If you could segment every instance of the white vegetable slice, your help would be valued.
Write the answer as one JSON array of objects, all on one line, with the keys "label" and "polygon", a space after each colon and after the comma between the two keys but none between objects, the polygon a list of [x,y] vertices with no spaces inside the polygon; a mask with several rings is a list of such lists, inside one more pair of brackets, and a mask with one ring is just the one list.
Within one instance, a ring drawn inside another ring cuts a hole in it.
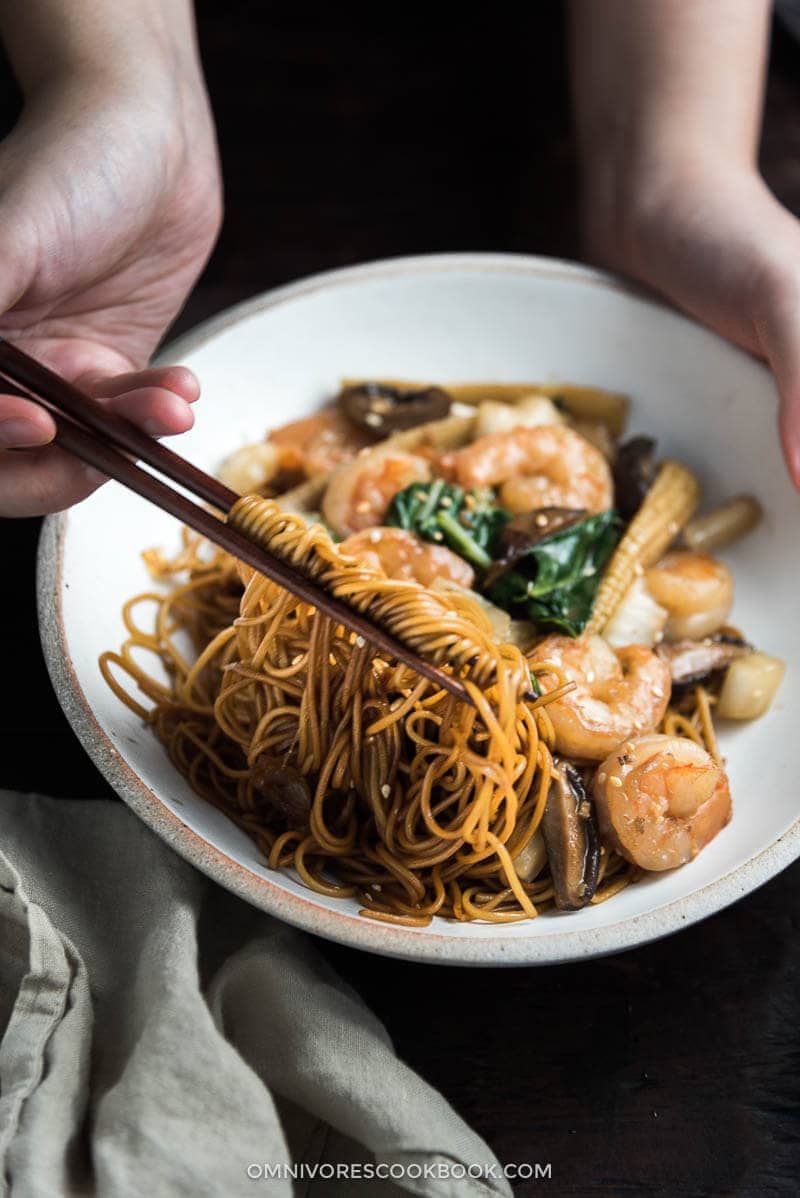
[{"label": "white vegetable slice", "polygon": [[547,854],[543,837],[541,831],[537,830],[521,851],[511,859],[520,879],[526,882],[533,881],[547,864]]},{"label": "white vegetable slice", "polygon": [[438,577],[432,585],[432,590],[454,592],[464,596],[475,602],[484,612],[489,620],[498,643],[508,643],[511,638],[511,629],[512,623],[511,616],[478,592],[464,587],[452,580],[444,577]]},{"label": "white vegetable slice", "polygon": [[761,652],[753,652],[734,660],[728,668],[715,712],[720,718],[750,720],[762,716],[769,708],[785,673],[785,663],[779,659]]},{"label": "white vegetable slice", "polygon": [[244,446],[230,454],[222,463],[217,473],[219,480],[242,496],[258,491],[277,475],[280,463],[280,452],[277,446],[265,441]]},{"label": "white vegetable slice", "polygon": [[532,395],[521,398],[518,402],[511,404],[493,400],[485,400],[479,404],[475,433],[476,437],[503,432],[507,432],[520,427],[533,427],[545,424],[565,424],[564,416],[547,396]]},{"label": "white vegetable slice", "polygon": [[651,648],[661,641],[668,618],[668,611],[655,601],[646,584],[644,578],[640,576],[634,579],[605,629],[603,633],[604,638],[612,647],[619,648],[634,644],[646,645]]}]

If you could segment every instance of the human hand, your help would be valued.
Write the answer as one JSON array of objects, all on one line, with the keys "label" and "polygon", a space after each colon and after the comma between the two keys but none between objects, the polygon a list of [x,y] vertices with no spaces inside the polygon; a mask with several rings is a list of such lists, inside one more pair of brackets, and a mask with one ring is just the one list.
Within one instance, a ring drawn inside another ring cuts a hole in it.
[{"label": "human hand", "polygon": [[583,219],[587,253],[594,262],[644,282],[729,339],[768,360],[780,393],[780,435],[791,476],[800,490],[800,222],[780,205],[758,174],[756,162],[772,6],[769,0],[723,5],[714,0],[614,0],[572,0],[569,7],[573,97],[583,180]]},{"label": "human hand", "polygon": [[[222,212],[213,129],[200,73],[191,61],[186,65],[162,62],[151,50],[134,56],[135,69],[71,71],[48,77],[29,95],[21,121],[0,148],[0,332],[155,435],[178,433],[192,426],[191,404],[200,393],[196,380],[185,368],[142,369],[204,264],[216,237]],[[23,398],[0,394],[0,515],[23,516],[59,510],[85,498],[103,479],[50,443],[56,429],[43,408]],[[24,454],[6,451],[30,446]]]},{"label": "human hand", "polygon": [[765,359],[772,369],[780,395],[779,428],[785,457],[794,483],[800,490],[800,222],[778,202],[754,169],[706,157],[682,164],[674,159],[663,172],[651,169],[647,177],[632,182],[612,231],[608,223],[586,216],[589,255],[599,264],[642,281],[727,338]]}]

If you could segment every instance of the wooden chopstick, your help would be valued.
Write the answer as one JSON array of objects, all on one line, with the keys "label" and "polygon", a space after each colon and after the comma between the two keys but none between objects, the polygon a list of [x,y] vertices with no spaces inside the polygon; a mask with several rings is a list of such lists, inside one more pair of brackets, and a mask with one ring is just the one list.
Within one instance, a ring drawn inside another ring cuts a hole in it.
[{"label": "wooden chopstick", "polygon": [[463,682],[428,662],[365,615],[356,610],[213,515],[136,464],[127,454],[132,454],[185,489],[226,513],[240,496],[87,395],[42,364],[0,337],[0,375],[47,408],[54,418],[61,447],[167,512],[317,609],[363,637],[389,656],[398,658],[422,676],[466,702],[473,703]]},{"label": "wooden chopstick", "polygon": [[130,453],[149,464],[161,474],[189,490],[198,497],[226,513],[239,497],[235,492],[187,461],[128,421],[113,412],[13,344],[0,337],[0,374],[48,408],[65,413],[123,452]]}]

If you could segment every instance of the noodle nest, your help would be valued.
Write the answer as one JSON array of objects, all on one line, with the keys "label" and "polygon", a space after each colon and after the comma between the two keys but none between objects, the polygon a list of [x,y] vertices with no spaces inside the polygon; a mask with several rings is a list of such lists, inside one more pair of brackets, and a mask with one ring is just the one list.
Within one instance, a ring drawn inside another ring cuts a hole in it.
[{"label": "noodle nest", "polygon": [[[182,550],[172,561],[151,550],[144,557],[155,580],[168,583],[167,592],[148,592],[131,599],[123,613],[129,636],[119,653],[104,653],[100,668],[117,695],[151,725],[191,787],[249,832],[273,869],[292,868],[309,888],[331,897],[357,897],[364,916],[423,927],[436,915],[503,923],[533,917],[554,898],[548,867],[532,881],[521,880],[513,863],[540,827],[551,781],[553,734],[546,705],[561,693],[565,680],[553,663],[537,663],[535,685],[524,653],[512,644],[497,645],[487,616],[468,595],[432,591],[414,582],[388,579],[383,571],[341,555],[323,527],[282,511],[275,501],[249,495],[232,508],[229,523],[369,615],[420,653],[462,677],[475,706],[467,705],[397,661],[375,653],[370,644],[240,562],[185,531]],[[601,851],[601,883],[593,903],[609,897],[632,879],[634,868],[604,847]],[[155,654],[166,673],[165,682],[141,664],[141,652]],[[152,630],[142,629],[134,613],[147,603],[156,607]],[[128,691],[130,682],[152,703],[146,708]]]}]

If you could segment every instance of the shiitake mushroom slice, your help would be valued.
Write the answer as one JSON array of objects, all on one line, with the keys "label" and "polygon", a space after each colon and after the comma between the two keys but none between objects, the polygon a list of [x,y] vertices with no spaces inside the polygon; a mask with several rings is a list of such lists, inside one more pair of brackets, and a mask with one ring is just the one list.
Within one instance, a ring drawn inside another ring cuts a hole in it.
[{"label": "shiitake mushroom slice", "polygon": [[387,436],[392,433],[443,418],[449,414],[452,398],[444,389],[436,386],[403,392],[392,386],[371,382],[365,382],[344,388],[337,398],[343,412],[351,422],[370,433],[377,439]]},{"label": "shiitake mushroom slice", "polygon": [[562,761],[555,763],[541,827],[546,846],[554,890],[556,906],[562,910],[577,910],[587,905],[596,892],[599,868],[599,841],[592,799],[588,798],[580,773],[572,766]]}]

